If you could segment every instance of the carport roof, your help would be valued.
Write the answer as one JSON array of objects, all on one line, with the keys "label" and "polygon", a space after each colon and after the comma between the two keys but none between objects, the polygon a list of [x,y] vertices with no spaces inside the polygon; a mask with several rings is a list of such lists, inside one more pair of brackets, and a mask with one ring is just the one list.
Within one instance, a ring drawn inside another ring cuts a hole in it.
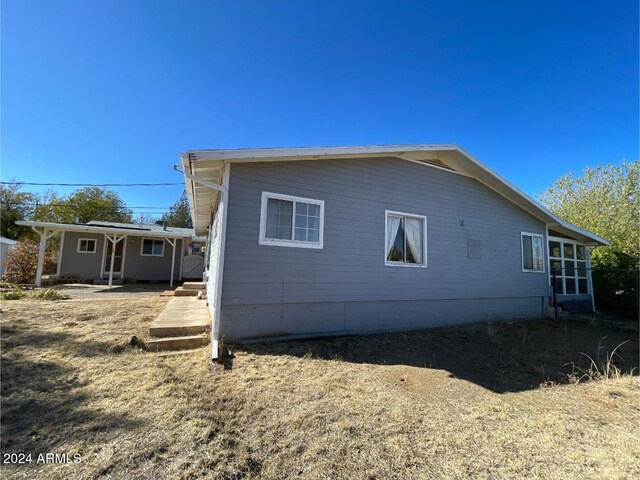
[{"label": "carport roof", "polygon": [[41,228],[54,231],[68,231],[88,233],[113,234],[119,234],[150,237],[173,238],[190,238],[194,237],[195,233],[193,229],[180,228],[174,227],[164,227],[160,225],[146,225],[112,222],[92,221],[85,223],[73,222],[75,223],[62,223],[31,221],[17,221],[16,224],[25,226]]}]

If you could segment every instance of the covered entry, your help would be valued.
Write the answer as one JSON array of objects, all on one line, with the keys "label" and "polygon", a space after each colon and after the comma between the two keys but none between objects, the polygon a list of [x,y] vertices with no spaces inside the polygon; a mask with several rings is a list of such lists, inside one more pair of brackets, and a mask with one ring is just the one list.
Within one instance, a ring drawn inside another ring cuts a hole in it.
[{"label": "covered entry", "polygon": [[174,282],[182,280],[183,264],[187,246],[193,238],[193,230],[159,225],[142,225],[106,222],[72,223],[68,224],[44,222],[21,221],[17,224],[29,226],[40,235],[40,245],[35,285],[40,286],[42,281],[44,258],[47,241],[54,233],[61,232],[57,274],[61,276],[76,277],[86,280],[113,283],[127,280],[138,281],[166,282],[173,286]]}]

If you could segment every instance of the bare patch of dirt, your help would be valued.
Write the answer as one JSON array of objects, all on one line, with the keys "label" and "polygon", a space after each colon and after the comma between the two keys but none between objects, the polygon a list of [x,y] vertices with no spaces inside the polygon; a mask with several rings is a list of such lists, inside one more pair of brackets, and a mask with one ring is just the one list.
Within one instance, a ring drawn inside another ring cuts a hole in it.
[{"label": "bare patch of dirt", "polygon": [[[4,465],[5,478],[283,478],[635,478],[639,476],[640,384],[629,372],[638,362],[637,332],[607,330],[606,326],[579,320],[482,325],[416,332],[234,347],[232,369],[210,364],[208,349],[166,358],[128,346],[130,337],[147,338],[149,325],[165,304],[156,298],[43,303],[23,300],[2,303],[2,453],[78,453],[83,459],[78,465]],[[587,367],[583,353],[596,354],[599,345],[608,350],[626,340],[616,360],[621,372],[617,379],[570,383],[571,362]]]}]

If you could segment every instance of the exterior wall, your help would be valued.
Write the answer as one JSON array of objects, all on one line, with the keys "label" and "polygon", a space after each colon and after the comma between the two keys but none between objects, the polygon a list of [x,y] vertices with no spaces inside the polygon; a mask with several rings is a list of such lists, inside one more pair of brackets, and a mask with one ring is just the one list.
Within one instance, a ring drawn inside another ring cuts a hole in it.
[{"label": "exterior wall", "polygon": [[[491,319],[542,316],[549,288],[548,273],[522,272],[521,231],[537,233],[546,237],[544,224],[472,178],[398,159],[363,159],[234,164],[230,176],[229,207],[221,315],[221,334],[230,339],[260,335],[308,332],[345,331],[365,332],[410,329]],[[324,249],[311,249],[259,245],[260,203],[263,190],[325,201]],[[385,209],[427,216],[427,268],[409,268],[385,266]],[[479,240],[479,258],[468,258],[468,240]]]},{"label": "exterior wall", "polygon": [[[105,235],[74,232],[65,232],[60,271],[60,275],[79,275],[86,279],[96,279],[104,277],[103,271],[103,256],[105,245]],[[172,248],[165,239],[164,253],[162,257],[140,255],[142,237],[134,236],[128,236],[125,240],[124,278],[129,278],[137,280],[162,281],[169,281],[171,268],[171,256]],[[78,238],[96,239],[97,245],[95,253],[77,253]],[[180,269],[180,256],[183,246],[183,241],[179,239],[176,244],[174,272],[174,280],[179,279]]]},{"label": "exterior wall", "polygon": [[9,252],[14,248],[15,244],[11,244],[2,242],[0,242],[0,276],[4,275],[4,266],[6,257]]},{"label": "exterior wall", "polygon": [[[130,278],[138,280],[163,281],[170,281],[172,247],[165,239],[164,244],[164,255],[161,257],[140,255],[142,242],[143,237],[135,236],[127,236],[126,255],[124,267],[124,278]],[[180,256],[181,252],[184,247],[183,240],[177,239],[175,250],[174,280],[178,280],[180,273]]]},{"label": "exterior wall", "polygon": [[[103,259],[104,241],[104,235],[67,231],[64,236],[64,240],[62,248],[62,260],[60,266],[60,275],[78,275],[86,279],[96,279],[101,277],[101,272]],[[96,239],[96,253],[77,253],[78,240],[81,238],[92,239]]]},{"label": "exterior wall", "polygon": [[215,303],[217,299],[215,293],[217,289],[219,261],[219,252],[221,229],[220,216],[221,218],[221,210],[217,208],[212,218],[213,218],[209,232],[209,236],[207,242],[208,254],[208,258],[205,259],[206,269],[207,303],[211,318],[215,318],[215,313],[216,307]]}]

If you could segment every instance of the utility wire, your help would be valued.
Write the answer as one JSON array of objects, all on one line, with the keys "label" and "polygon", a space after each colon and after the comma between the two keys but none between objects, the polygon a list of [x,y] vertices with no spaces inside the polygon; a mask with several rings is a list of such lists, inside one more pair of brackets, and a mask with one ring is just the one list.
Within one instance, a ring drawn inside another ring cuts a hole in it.
[{"label": "utility wire", "polygon": [[136,187],[138,186],[143,187],[166,186],[184,185],[184,182],[175,182],[153,183],[117,183],[95,184],[73,183],[48,183],[26,182],[17,181],[13,182],[5,181],[0,181],[0,184],[7,185],[14,185],[47,186],[61,186],[84,187]]},{"label": "utility wire", "polygon": [[[27,206],[50,207],[76,207],[79,205],[64,204],[60,204],[48,203],[50,204],[35,202],[8,202],[0,201],[0,204],[5,205],[20,205]],[[171,207],[147,206],[126,206],[124,207],[120,207],[118,208],[137,209],[143,208],[150,209],[169,210]]]}]

